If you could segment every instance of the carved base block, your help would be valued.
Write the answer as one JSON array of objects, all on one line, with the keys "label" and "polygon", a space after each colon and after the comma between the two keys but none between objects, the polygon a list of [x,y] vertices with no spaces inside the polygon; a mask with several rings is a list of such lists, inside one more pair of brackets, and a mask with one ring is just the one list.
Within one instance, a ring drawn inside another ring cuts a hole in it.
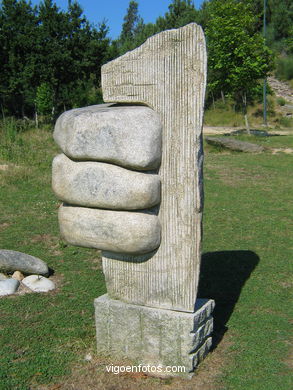
[{"label": "carved base block", "polygon": [[215,305],[213,300],[203,299],[198,299],[196,303],[195,312],[191,313],[160,309],[130,304],[111,299],[106,294],[94,300],[97,337],[97,352],[118,359],[128,358],[132,360],[135,365],[149,366],[148,371],[143,372],[163,377],[170,376],[182,376],[188,378],[192,377],[194,369],[206,355],[211,347],[212,342],[211,335],[213,328],[213,319],[211,315]]}]

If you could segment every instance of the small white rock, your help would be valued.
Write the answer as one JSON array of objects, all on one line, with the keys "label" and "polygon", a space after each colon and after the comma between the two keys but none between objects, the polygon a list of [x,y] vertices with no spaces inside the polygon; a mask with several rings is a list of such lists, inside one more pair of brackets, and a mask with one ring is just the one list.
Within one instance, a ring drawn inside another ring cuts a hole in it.
[{"label": "small white rock", "polygon": [[3,296],[13,294],[16,292],[20,284],[20,282],[19,281],[15,279],[9,278],[10,279],[2,280],[0,282],[0,296]]},{"label": "small white rock", "polygon": [[8,278],[5,274],[1,273],[0,274],[0,281],[5,280]]},{"label": "small white rock", "polygon": [[92,360],[92,356],[91,353],[87,353],[84,358],[84,360],[88,362]]},{"label": "small white rock", "polygon": [[22,281],[24,279],[24,275],[19,271],[15,271],[12,276],[12,278],[17,280]]},{"label": "small white rock", "polygon": [[55,285],[52,281],[45,277],[38,275],[32,275],[25,277],[22,281],[22,283],[33,291],[38,292],[46,292],[55,289]]}]

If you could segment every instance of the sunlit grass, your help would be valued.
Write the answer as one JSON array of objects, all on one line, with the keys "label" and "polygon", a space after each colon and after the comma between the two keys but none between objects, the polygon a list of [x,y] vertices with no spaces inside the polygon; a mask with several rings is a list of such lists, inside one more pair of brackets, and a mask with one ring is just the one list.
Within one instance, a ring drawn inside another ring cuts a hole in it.
[{"label": "sunlit grass", "polygon": [[[292,290],[292,250],[293,246],[292,201],[293,180],[291,155],[265,153],[257,155],[238,153],[216,152],[207,147],[205,159],[204,253],[200,286],[200,296],[216,299],[214,343],[216,348],[212,353],[216,360],[222,358],[220,350],[223,332],[229,336],[230,345],[225,356],[225,364],[220,368],[218,380],[212,385],[212,389],[255,390],[289,390],[291,378],[289,369],[290,337],[290,322],[292,318],[292,306],[289,297]],[[72,376],[72,368],[83,367],[84,376],[79,378],[80,390],[89,377],[84,357],[87,352],[95,353],[95,333],[93,299],[106,292],[98,251],[68,246],[60,239],[57,218],[58,203],[51,191],[51,160],[58,150],[53,142],[51,131],[29,130],[16,135],[22,139],[22,144],[14,148],[17,138],[12,143],[11,154],[5,156],[3,144],[0,148],[0,165],[8,165],[8,169],[0,170],[0,247],[22,251],[43,259],[55,272],[57,290],[46,294],[30,294],[0,299],[1,354],[0,359],[0,390],[16,390],[41,389],[40,384],[48,384],[47,390],[55,387],[66,390],[65,382]],[[151,378],[127,378],[129,389],[191,389],[196,383],[196,377],[191,382],[179,382],[175,380],[155,380]],[[125,377],[105,378],[94,368],[90,373],[90,378],[95,378],[101,389],[123,388]],[[253,142],[264,143],[271,147],[292,147],[292,137],[281,136],[267,138],[253,137]],[[211,360],[207,359],[205,364],[208,369]]]}]

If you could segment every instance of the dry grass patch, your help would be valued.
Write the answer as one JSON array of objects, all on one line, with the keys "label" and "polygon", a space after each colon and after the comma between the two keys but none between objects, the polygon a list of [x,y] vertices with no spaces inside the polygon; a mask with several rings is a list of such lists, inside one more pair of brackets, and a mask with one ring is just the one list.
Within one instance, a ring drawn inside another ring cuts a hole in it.
[{"label": "dry grass patch", "polygon": [[227,163],[223,164],[216,163],[210,159],[206,163],[207,170],[205,176],[207,179],[211,179],[209,172],[210,169],[222,183],[229,186],[236,187],[243,185],[250,185],[256,182],[261,183],[262,181],[266,184],[270,177],[269,174],[262,172],[256,167],[251,168],[230,166]]},{"label": "dry grass patch", "polygon": [[55,256],[61,256],[62,252],[60,246],[60,238],[56,236],[54,236],[50,234],[39,234],[34,236],[30,239],[30,243],[34,244],[37,243],[43,244],[49,249],[50,253],[54,255]]},{"label": "dry grass patch", "polygon": [[11,226],[11,223],[5,222],[4,223],[0,223],[0,232],[4,231],[4,230],[10,226]]},{"label": "dry grass patch", "polygon": [[[71,376],[64,378],[61,382],[44,386],[32,387],[32,390],[109,390],[157,390],[158,388],[168,390],[221,390],[221,385],[220,378],[224,367],[228,364],[229,359],[232,353],[228,351],[232,345],[232,338],[229,333],[226,333],[221,341],[217,346],[198,367],[193,378],[190,380],[178,378],[170,378],[164,379],[148,376],[142,373],[123,373],[119,374],[109,373],[106,370],[106,366],[112,364],[120,366],[133,364],[133,362],[127,361],[115,361],[114,364],[112,359],[96,356],[94,351],[88,352],[83,354],[83,358],[78,366],[73,367]],[[89,361],[85,360],[90,357]]]}]

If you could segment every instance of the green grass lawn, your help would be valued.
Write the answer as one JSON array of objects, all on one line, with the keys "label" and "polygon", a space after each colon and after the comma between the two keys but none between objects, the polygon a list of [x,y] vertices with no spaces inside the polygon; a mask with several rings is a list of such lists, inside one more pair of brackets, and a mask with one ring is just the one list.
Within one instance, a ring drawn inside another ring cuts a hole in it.
[{"label": "green grass lawn", "polygon": [[[58,202],[51,191],[51,159],[58,151],[53,143],[51,131],[31,130],[18,135],[8,142],[6,138],[0,137],[0,165],[8,164],[7,170],[0,169],[0,247],[25,252],[45,260],[53,270],[58,290],[45,294],[30,294],[0,298],[0,332],[1,336],[0,390],[59,389],[106,389],[166,389],[288,390],[293,379],[290,375],[292,348],[289,332],[293,322],[292,303],[292,251],[293,247],[292,198],[293,194],[292,155],[263,153],[257,154],[215,152],[209,146],[205,158],[205,199],[203,260],[199,296],[216,299],[214,349],[191,381],[176,379],[133,378],[125,376],[106,377],[101,371],[102,360],[99,356],[89,367],[84,360],[85,353],[95,353],[95,330],[92,299],[106,292],[98,251],[69,246],[60,240],[57,219]],[[273,142],[275,147],[292,147],[292,137],[281,136],[264,139],[256,142]],[[214,371],[218,371],[209,388],[201,379]],[[87,388],[89,377],[98,385]],[[70,381],[78,386],[69,386]]]}]

